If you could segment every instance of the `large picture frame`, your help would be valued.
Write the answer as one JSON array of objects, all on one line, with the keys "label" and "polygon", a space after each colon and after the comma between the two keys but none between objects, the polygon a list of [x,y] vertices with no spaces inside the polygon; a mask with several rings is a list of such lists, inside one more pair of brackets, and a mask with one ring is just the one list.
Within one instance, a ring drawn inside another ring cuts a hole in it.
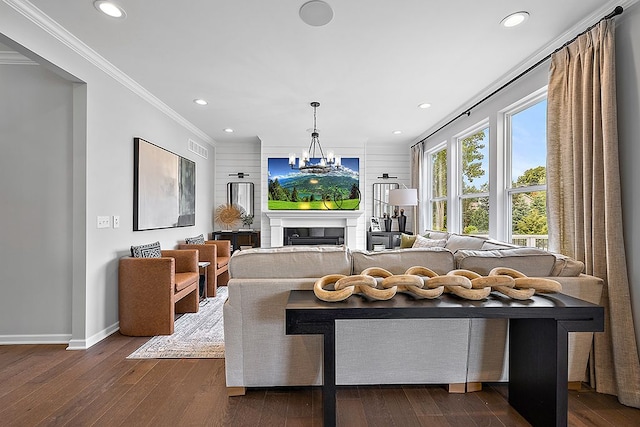
[{"label": "large picture frame", "polygon": [[195,162],[180,156],[143,139],[136,137],[134,141],[134,189],[133,230],[138,231],[167,228],[194,226],[195,222],[196,169]]}]

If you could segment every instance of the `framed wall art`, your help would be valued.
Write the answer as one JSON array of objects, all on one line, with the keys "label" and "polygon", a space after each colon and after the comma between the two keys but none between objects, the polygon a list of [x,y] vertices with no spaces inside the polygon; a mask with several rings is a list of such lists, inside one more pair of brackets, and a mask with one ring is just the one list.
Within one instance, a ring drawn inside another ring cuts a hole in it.
[{"label": "framed wall art", "polygon": [[140,138],[134,138],[134,192],[133,227],[134,231],[178,227],[195,226],[195,195],[196,173],[195,162],[180,156]]}]

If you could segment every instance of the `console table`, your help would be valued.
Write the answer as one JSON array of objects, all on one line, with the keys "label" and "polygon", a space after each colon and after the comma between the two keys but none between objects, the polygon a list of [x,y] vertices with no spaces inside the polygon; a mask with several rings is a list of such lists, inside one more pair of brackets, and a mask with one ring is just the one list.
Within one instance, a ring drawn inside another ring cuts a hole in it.
[{"label": "console table", "polygon": [[231,250],[232,252],[240,248],[240,246],[245,246],[260,247],[260,231],[254,230],[249,231],[241,230],[235,231],[216,231],[212,233],[213,240],[231,240]]},{"label": "console table", "polygon": [[364,319],[468,318],[509,318],[509,403],[534,426],[566,426],[568,398],[567,380],[568,370],[568,331],[604,331],[604,308],[563,294],[534,295],[530,300],[517,301],[493,292],[487,300],[479,301],[464,300],[448,293],[434,300],[417,300],[402,293],[387,301],[370,301],[355,295],[342,302],[330,303],[317,299],[312,291],[292,290],[286,308],[286,334],[323,334],[323,417],[325,426],[336,426],[335,329],[335,320]]}]

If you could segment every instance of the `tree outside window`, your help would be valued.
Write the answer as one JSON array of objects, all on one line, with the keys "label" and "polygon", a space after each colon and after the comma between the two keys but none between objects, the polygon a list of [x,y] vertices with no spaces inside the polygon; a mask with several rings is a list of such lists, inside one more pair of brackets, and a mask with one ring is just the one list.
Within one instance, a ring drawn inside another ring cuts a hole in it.
[{"label": "tree outside window", "polygon": [[463,234],[488,235],[489,231],[489,183],[488,168],[489,150],[488,146],[489,136],[489,129],[485,128],[459,140],[460,146],[462,179],[461,184],[461,222]]}]

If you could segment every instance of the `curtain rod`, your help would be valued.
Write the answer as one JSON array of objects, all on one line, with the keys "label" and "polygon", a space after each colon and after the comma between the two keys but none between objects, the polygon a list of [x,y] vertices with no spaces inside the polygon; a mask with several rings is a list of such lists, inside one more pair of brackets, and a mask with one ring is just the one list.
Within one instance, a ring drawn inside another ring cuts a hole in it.
[{"label": "curtain rod", "polygon": [[409,147],[412,148],[428,139],[458,119],[464,116],[470,116],[472,110],[499,92],[524,76],[536,68],[549,59],[553,55],[573,42],[579,37],[591,30],[603,20],[610,19],[618,15],[622,14],[624,10],[622,6],[617,6],[611,13],[602,18],[597,22],[586,29],[545,57],[540,60],[500,87],[458,115],[424,138]]}]

